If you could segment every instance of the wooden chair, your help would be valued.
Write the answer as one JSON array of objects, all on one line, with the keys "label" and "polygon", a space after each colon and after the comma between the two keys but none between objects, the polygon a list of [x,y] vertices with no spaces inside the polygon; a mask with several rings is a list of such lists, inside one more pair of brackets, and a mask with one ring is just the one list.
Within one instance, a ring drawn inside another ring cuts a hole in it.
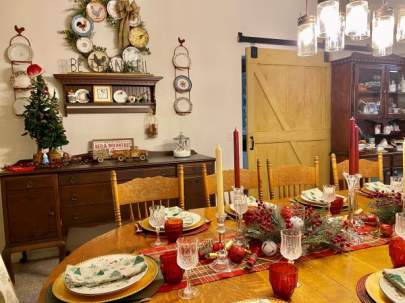
[{"label": "wooden chair", "polygon": [[[139,219],[144,218],[149,216],[148,206],[156,203],[170,205],[170,201],[174,199],[178,199],[179,206],[184,209],[184,170],[183,165],[177,166],[178,176],[174,178],[164,177],[160,176],[143,178],[136,178],[128,182],[117,184],[117,176],[115,171],[111,171],[111,179],[114,208],[115,221],[118,226],[122,226],[121,209],[121,205],[130,205],[130,211],[131,221],[134,221],[134,216],[132,208],[132,204],[136,204],[137,208],[137,216]],[[140,204],[143,203],[144,214],[142,215]]]},{"label": "wooden chair", "polygon": [[[362,159],[359,160],[359,172],[362,176],[362,183],[366,182],[370,182],[370,178],[377,178],[379,181],[384,182],[383,165],[383,155],[380,151],[377,156],[377,161]],[[334,184],[338,190],[340,187],[340,180],[343,184],[342,188],[346,188],[346,184],[344,181],[343,172],[349,172],[349,160],[345,160],[339,163],[338,164],[336,160],[336,156],[333,152],[331,155],[331,162],[333,178]]]},{"label": "wooden chair", "polygon": [[[262,182],[261,173],[261,164],[259,160],[257,162],[257,170],[253,170],[243,169],[240,170],[240,179],[241,185],[245,190],[256,189],[258,190],[258,195],[259,200],[263,200]],[[216,174],[208,175],[206,165],[204,162],[202,165],[202,174],[204,190],[204,194],[206,202],[206,206],[209,207],[211,206],[210,196],[217,193]],[[224,194],[231,192],[235,182],[234,179],[234,170],[225,170],[223,172]],[[228,201],[230,201],[230,197],[228,194]]]},{"label": "wooden chair", "polygon": [[319,156],[314,156],[314,166],[309,167],[300,165],[281,166],[274,169],[269,159],[265,162],[267,163],[268,185],[271,199],[293,197],[300,194],[302,190],[315,187],[319,187],[320,183],[319,174]]}]

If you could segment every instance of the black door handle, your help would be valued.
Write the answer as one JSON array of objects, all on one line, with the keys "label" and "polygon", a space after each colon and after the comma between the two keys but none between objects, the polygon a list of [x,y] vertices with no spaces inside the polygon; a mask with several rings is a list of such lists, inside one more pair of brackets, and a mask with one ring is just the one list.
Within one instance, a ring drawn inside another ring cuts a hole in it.
[{"label": "black door handle", "polygon": [[254,141],[254,137],[252,136],[250,136],[251,144],[250,150],[254,150],[255,142]]}]

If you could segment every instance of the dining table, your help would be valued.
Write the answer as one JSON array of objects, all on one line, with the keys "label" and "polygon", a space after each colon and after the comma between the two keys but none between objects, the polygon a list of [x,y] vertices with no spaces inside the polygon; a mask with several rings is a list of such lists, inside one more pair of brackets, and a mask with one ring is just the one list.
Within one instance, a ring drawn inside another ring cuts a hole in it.
[{"label": "dining table", "polygon": [[[295,289],[291,302],[341,303],[359,302],[356,292],[356,285],[359,279],[366,275],[392,266],[390,259],[387,245],[383,245],[342,253],[320,258],[301,260],[296,261],[300,286]],[[64,270],[68,264],[76,264],[88,259],[103,255],[122,253],[135,253],[150,246],[155,239],[135,232],[134,223],[129,223],[96,237],[74,250],[60,263],[55,267],[45,281],[40,293],[39,302],[45,302],[47,289]],[[269,279],[269,270],[262,270],[195,286],[200,290],[200,295],[190,302],[218,303],[237,302],[242,300],[263,298],[272,299],[273,294]],[[209,229],[195,236],[200,240],[217,238],[216,225],[216,207],[190,210],[206,217],[211,223]],[[167,292],[158,292],[151,298],[150,303],[163,303],[184,302],[178,296],[177,289]],[[361,195],[357,195],[359,207],[367,212],[370,199]],[[225,225],[228,230],[235,229],[237,223],[233,220],[227,220]],[[271,200],[271,202],[280,206],[289,203],[289,199]],[[338,192],[343,195],[347,192]]]}]

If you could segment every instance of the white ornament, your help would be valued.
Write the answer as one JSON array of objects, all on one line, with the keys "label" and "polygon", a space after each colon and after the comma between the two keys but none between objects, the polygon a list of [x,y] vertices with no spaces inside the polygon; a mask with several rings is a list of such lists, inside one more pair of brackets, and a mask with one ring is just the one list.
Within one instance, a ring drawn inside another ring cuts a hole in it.
[{"label": "white ornament", "polygon": [[293,228],[297,229],[301,229],[304,225],[304,223],[302,219],[301,218],[297,216],[292,216],[294,217],[291,217],[290,221],[292,225]]},{"label": "white ornament", "polygon": [[270,256],[274,255],[277,251],[277,244],[275,242],[268,240],[269,241],[264,241],[262,244],[261,249],[264,255],[269,256]]}]

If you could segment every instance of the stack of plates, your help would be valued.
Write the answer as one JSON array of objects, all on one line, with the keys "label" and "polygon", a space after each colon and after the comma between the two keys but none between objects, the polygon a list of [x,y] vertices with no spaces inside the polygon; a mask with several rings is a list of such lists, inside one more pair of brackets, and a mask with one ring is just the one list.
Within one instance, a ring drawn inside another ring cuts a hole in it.
[{"label": "stack of plates", "polygon": [[138,256],[127,254],[113,254],[99,257],[87,260],[74,266],[68,266],[66,270],[56,279],[53,285],[52,291],[55,297],[65,302],[107,302],[124,298],[139,292],[151,284],[155,279],[159,271],[157,263],[150,257],[140,255]]},{"label": "stack of plates", "polygon": [[[369,275],[365,283],[365,286],[368,294],[374,301],[378,303],[382,302],[386,302],[405,303],[405,293],[400,291],[390,282],[384,277],[383,270]],[[403,279],[405,279],[405,267],[400,268],[387,270],[387,272],[396,274]]]},{"label": "stack of plates", "polygon": [[372,192],[383,192],[381,191],[387,192],[391,192],[391,190],[390,186],[383,183],[379,181],[375,182],[371,182],[367,183],[364,184],[364,189],[365,189]]},{"label": "stack of plates", "polygon": [[[327,203],[325,203],[322,199],[323,194],[322,191],[317,188],[307,190],[303,191],[302,190],[299,201],[302,204],[314,207],[327,207]],[[336,195],[336,197],[338,197],[342,198],[344,202],[344,207],[347,203],[347,198],[341,195]]]},{"label": "stack of plates", "polygon": [[[181,218],[183,221],[183,231],[189,231],[200,227],[205,224],[205,219],[198,214],[182,210],[180,207],[175,206],[175,207],[166,208],[165,210],[166,214],[166,218]],[[148,217],[140,222],[141,227],[145,230],[155,232],[155,228],[151,225]],[[164,231],[164,225],[159,228]]]}]

